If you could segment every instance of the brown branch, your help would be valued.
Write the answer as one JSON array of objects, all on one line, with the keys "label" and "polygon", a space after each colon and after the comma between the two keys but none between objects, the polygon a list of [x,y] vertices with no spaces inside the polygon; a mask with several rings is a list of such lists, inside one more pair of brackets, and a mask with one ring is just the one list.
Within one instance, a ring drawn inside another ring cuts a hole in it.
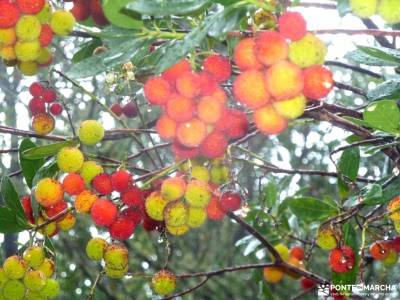
[{"label": "brown branch", "polygon": [[53,222],[55,222],[63,218],[64,217],[69,213],[75,210],[75,208],[73,207],[69,207],[71,208],[68,208],[63,211],[62,211],[56,215],[48,219],[44,222],[32,228],[35,231],[37,231],[41,229],[49,224]]},{"label": "brown branch", "polygon": [[367,98],[367,93],[362,90],[362,89],[345,84],[337,82],[335,82],[334,86],[339,89],[347,90],[359,95],[365,98]]},{"label": "brown branch", "polygon": [[328,66],[335,66],[344,68],[352,70],[378,79],[383,79],[384,77],[383,75],[379,74],[364,68],[354,65],[348,64],[343,62],[335,61],[325,61],[325,63],[324,64]]},{"label": "brown branch", "polygon": [[175,294],[174,295],[163,298],[160,300],[168,300],[183,296],[188,294],[198,289],[204,285],[209,279],[209,277],[205,277],[201,282],[193,287],[186,290],[182,292]]},{"label": "brown branch", "polygon": [[10,149],[0,149],[0,154],[13,153],[17,152],[20,150],[16,148],[12,148]]},{"label": "brown branch", "polygon": [[144,153],[149,151],[153,151],[162,148],[167,147],[171,145],[171,143],[162,143],[164,144],[159,144],[152,147],[150,147],[142,149],[136,153],[131,155],[127,157],[127,160],[130,160],[136,158],[140,156]]}]

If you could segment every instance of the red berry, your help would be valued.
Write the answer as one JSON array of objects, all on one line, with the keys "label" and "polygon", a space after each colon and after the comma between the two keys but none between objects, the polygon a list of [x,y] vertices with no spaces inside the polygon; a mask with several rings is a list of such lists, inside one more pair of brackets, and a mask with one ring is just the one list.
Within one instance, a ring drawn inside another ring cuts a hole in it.
[{"label": "red berry", "polygon": [[144,198],[141,189],[135,186],[131,186],[129,189],[121,194],[121,198],[123,203],[129,206],[142,207],[144,203]]},{"label": "red berry", "polygon": [[94,223],[99,226],[106,226],[106,227],[110,226],[114,223],[117,218],[118,211],[117,207],[114,203],[109,200],[105,199],[97,199],[94,203],[91,209],[91,216]]},{"label": "red berry", "polygon": [[304,259],[304,254],[305,256],[304,249],[302,247],[298,246],[295,246],[290,249],[290,255],[294,257],[300,261]]},{"label": "red berry", "polygon": [[303,277],[300,282],[300,284],[302,288],[302,289],[307,290],[308,290],[316,286],[316,282],[311,279],[304,277]]},{"label": "red berry", "polygon": [[350,271],[354,266],[355,260],[355,256],[352,248],[346,245],[339,247],[332,250],[331,251],[329,255],[329,263],[333,271],[338,273],[342,273]]},{"label": "red berry", "polygon": [[131,220],[132,220],[135,225],[135,226],[141,223],[143,218],[143,213],[142,211],[132,207],[130,207],[125,209],[121,212],[121,216],[122,216]]},{"label": "red berry", "polygon": [[303,79],[304,83],[303,92],[304,96],[310,99],[315,100],[321,99],[327,96],[334,86],[334,82],[332,72],[324,66],[317,65],[306,68],[303,72]]},{"label": "red berry", "polygon": [[205,72],[201,72],[198,74],[198,78],[200,82],[201,90],[201,94],[204,96],[209,96],[213,94],[217,89],[218,88],[218,84],[216,81],[209,73]]},{"label": "red berry", "polygon": [[122,113],[128,118],[133,118],[137,116],[138,112],[136,104],[134,101],[130,101],[132,102],[129,102],[125,105],[122,108]]},{"label": "red berry", "polygon": [[53,33],[51,27],[47,24],[43,24],[41,28],[41,32],[39,38],[40,43],[41,47],[46,47],[50,45],[52,41],[53,37]]},{"label": "red berry", "polygon": [[224,155],[228,145],[228,142],[225,137],[224,134],[218,131],[214,131],[205,138],[201,144],[200,147],[201,154],[208,158],[215,158],[220,157]]},{"label": "red berry", "polygon": [[50,112],[55,116],[57,116],[61,114],[63,110],[63,109],[62,105],[58,103],[52,103],[50,107]]},{"label": "red berry", "polygon": [[77,195],[84,191],[85,187],[85,183],[83,178],[78,174],[74,173],[69,173],[64,179],[62,185],[64,191],[70,195]]},{"label": "red berry", "polygon": [[106,173],[102,173],[102,174],[97,175],[92,181],[91,183],[93,188],[100,194],[103,195],[108,195],[112,193],[113,189],[111,180],[111,176]]},{"label": "red berry", "polygon": [[166,70],[161,74],[161,76],[172,84],[175,85],[175,83],[178,77],[179,77],[183,74],[189,71],[191,71],[191,66],[188,60],[187,59],[183,59],[177,63]]},{"label": "red berry", "polygon": [[296,12],[286,12],[281,15],[278,22],[279,31],[284,37],[289,39],[293,41],[299,40],[305,36],[307,32],[306,23],[305,19],[300,13]]},{"label": "red berry", "polygon": [[47,103],[51,103],[55,101],[57,99],[57,95],[55,91],[54,90],[50,88],[51,89],[45,89],[42,94],[42,96],[43,100]]},{"label": "red berry", "polygon": [[88,2],[85,0],[74,0],[73,3],[74,5],[70,11],[74,16],[77,21],[83,21],[90,17],[90,11],[89,2]]},{"label": "red berry", "polygon": [[386,258],[389,255],[390,251],[390,244],[385,241],[377,241],[372,244],[371,245],[369,249],[371,256],[376,260],[382,260]]},{"label": "red berry", "polygon": [[245,113],[235,109],[228,109],[223,112],[220,120],[216,124],[216,129],[220,130],[227,134],[229,138],[233,139],[237,139],[245,136],[248,131],[249,124],[247,117]]},{"label": "red berry", "polygon": [[226,212],[231,211],[235,211],[240,209],[241,207],[241,196],[239,193],[233,192],[226,192],[222,194],[220,198],[220,203],[222,210],[224,210]]},{"label": "red berry", "polygon": [[33,215],[33,208],[32,210],[31,200],[30,196],[26,195],[21,198],[21,204],[22,206],[26,217],[31,224],[34,224],[35,222]]},{"label": "red berry", "polygon": [[57,215],[67,209],[68,207],[67,203],[65,201],[61,201],[56,204],[52,206],[48,207],[45,208],[46,215],[50,218],[51,218]]},{"label": "red berry", "polygon": [[28,14],[36,14],[40,12],[43,8],[45,4],[45,0],[16,0],[16,4],[17,4],[19,9],[21,13]]},{"label": "red berry", "polygon": [[7,1],[2,1],[4,2],[0,2],[0,28],[4,29],[5,28],[10,28],[15,26],[18,21],[20,13],[17,7],[14,3],[10,3]]},{"label": "red berry", "polygon": [[179,143],[178,141],[174,140],[172,144],[171,149],[175,155],[182,159],[192,158],[198,155],[199,153],[199,152],[198,148],[192,148],[186,147]]},{"label": "red berry", "polygon": [[120,171],[115,171],[111,176],[111,182],[114,190],[118,192],[123,192],[127,190],[130,186],[132,182],[132,176],[128,171],[122,170],[118,170]]},{"label": "red berry", "polygon": [[102,25],[100,26],[109,24],[109,22],[104,14],[101,4],[100,0],[91,0],[90,3],[90,9],[92,17],[96,24],[100,25]]},{"label": "red berry", "polygon": [[43,85],[39,82],[33,82],[29,88],[29,91],[32,96],[37,97],[41,97],[42,93],[43,93],[44,89]]},{"label": "red berry", "polygon": [[109,230],[111,238],[123,241],[128,240],[133,233],[135,229],[135,223],[131,220],[125,217],[123,217],[119,216],[115,222],[110,226]]},{"label": "red berry", "polygon": [[120,117],[122,114],[122,108],[120,104],[118,103],[114,103],[110,108],[110,109],[116,116]]},{"label": "red berry", "polygon": [[221,220],[225,217],[226,213],[222,208],[220,203],[217,197],[216,196],[212,196],[207,206],[207,215],[209,219],[217,221],[217,220]]},{"label": "red berry", "polygon": [[147,213],[144,214],[143,223],[143,228],[147,231],[149,232],[154,230],[161,226],[162,223],[153,219],[147,215]]},{"label": "red berry", "polygon": [[42,113],[46,113],[46,111],[45,102],[40,98],[32,98],[28,105],[29,110],[31,111],[32,115],[36,115]]},{"label": "red berry", "polygon": [[389,246],[395,251],[398,252],[400,252],[400,236],[398,236],[394,238],[393,239],[388,241]]},{"label": "red berry", "polygon": [[218,82],[223,82],[229,79],[231,75],[231,71],[232,72],[230,63],[228,59],[222,56],[218,55],[212,55],[210,56],[209,56],[204,60],[203,65],[204,70],[211,74],[214,79]]}]

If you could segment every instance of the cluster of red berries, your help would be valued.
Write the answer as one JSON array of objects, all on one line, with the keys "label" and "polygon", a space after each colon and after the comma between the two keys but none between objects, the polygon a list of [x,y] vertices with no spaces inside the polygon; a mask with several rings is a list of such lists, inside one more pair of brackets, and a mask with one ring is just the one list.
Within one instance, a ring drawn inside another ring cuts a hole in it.
[{"label": "cluster of red berries", "polygon": [[109,22],[104,14],[103,8],[102,8],[100,0],[73,0],[73,7],[70,11],[74,16],[77,21],[85,21],[91,16],[94,22],[98,25],[103,26],[109,24]]},{"label": "cluster of red berries", "polygon": [[138,114],[138,110],[137,105],[135,101],[131,101],[122,106],[120,103],[114,103],[110,108],[110,109],[115,115],[119,117],[123,115],[128,118],[135,118]]},{"label": "cluster of red berries", "polygon": [[231,66],[229,60],[219,55],[210,55],[203,62],[202,71],[198,72],[193,71],[187,59],[182,60],[162,73],[161,76],[152,77],[146,83],[144,87],[145,96],[150,104],[162,106],[164,113],[157,121],[156,128],[161,138],[173,141],[172,150],[178,158],[190,158],[201,155],[207,158],[213,158],[223,156],[228,145],[229,140],[239,138],[245,135],[248,129],[248,123],[246,115],[239,110],[227,108],[228,97],[220,84],[228,80],[231,75]]},{"label": "cluster of red berries", "polygon": [[44,135],[50,133],[54,128],[54,124],[55,122],[53,116],[59,116],[63,112],[63,108],[60,103],[56,102],[57,98],[57,93],[50,87],[45,87],[42,83],[38,82],[33,82],[29,88],[29,91],[32,97],[28,105],[29,110],[33,117],[32,122],[32,128],[36,133]]},{"label": "cluster of red berries", "polygon": [[321,99],[327,96],[334,84],[331,71],[322,66],[327,51],[323,42],[311,33],[307,33],[306,22],[300,13],[294,12],[285,12],[278,20],[278,31],[265,31],[257,33],[254,38],[246,38],[239,42],[234,51],[234,62],[242,72],[234,81],[233,90],[236,100],[254,111],[253,118],[258,129],[265,134],[278,134],[285,130],[288,124],[288,120],[297,118],[303,114],[307,102]]},{"label": "cluster of red berries", "polygon": [[67,35],[71,32],[75,22],[74,17],[69,12],[61,10],[53,12],[52,8],[46,0],[2,0],[0,3],[0,56],[4,61],[7,66],[17,66],[20,71],[25,75],[30,76],[37,74],[39,67],[47,67],[52,61],[52,53],[49,47],[53,39],[53,35]]}]

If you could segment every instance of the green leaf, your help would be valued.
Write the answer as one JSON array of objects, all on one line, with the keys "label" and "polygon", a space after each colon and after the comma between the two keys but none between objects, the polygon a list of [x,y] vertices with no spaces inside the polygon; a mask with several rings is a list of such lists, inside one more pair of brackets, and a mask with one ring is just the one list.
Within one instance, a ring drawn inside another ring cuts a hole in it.
[{"label": "green leaf", "polygon": [[133,29],[138,29],[143,26],[143,22],[139,19],[138,20],[139,16],[129,11],[123,10],[127,4],[132,2],[132,0],[105,0],[103,3],[103,10],[108,20],[114,25],[122,28]]},{"label": "green leaf", "polygon": [[348,148],[343,151],[339,161],[338,166],[340,173],[348,178],[352,181],[354,181],[357,177],[359,168],[360,160],[360,151],[359,147],[351,147],[353,148]]},{"label": "green leaf", "polygon": [[263,195],[264,202],[266,205],[266,207],[270,209],[274,207],[277,199],[277,189],[276,185],[272,182],[269,182],[268,184],[264,186],[262,195]]},{"label": "green leaf", "polygon": [[44,159],[40,159],[34,160],[24,158],[22,154],[23,152],[36,147],[36,146],[30,139],[26,138],[21,143],[19,147],[19,157],[22,173],[29,188],[32,188],[32,182],[35,175],[37,171],[44,163]]},{"label": "green leaf", "polygon": [[365,110],[363,114],[364,121],[368,124],[368,126],[374,129],[396,134],[399,134],[400,111],[397,105],[396,101],[388,100],[383,100],[372,103]]},{"label": "green leaf", "polygon": [[347,223],[343,225],[343,238],[344,244],[349,246],[353,249],[355,256],[355,264],[352,270],[348,272],[344,273],[338,273],[332,272],[332,278],[333,284],[338,285],[354,284],[357,280],[358,268],[359,255],[358,254],[358,248],[357,233],[351,223]]},{"label": "green leaf", "polygon": [[135,11],[143,15],[158,16],[183,15],[189,14],[200,10],[204,8],[212,2],[209,0],[138,0],[134,1],[129,1],[130,3],[126,7],[127,9]]},{"label": "green leaf", "polygon": [[391,61],[392,60],[388,61],[380,58],[374,57],[364,52],[359,49],[349,52],[345,55],[345,58],[356,63],[358,63],[373,66],[397,66],[400,64],[399,63]]},{"label": "green leaf", "polygon": [[135,56],[143,56],[143,49],[147,49],[152,40],[145,37],[134,38],[136,37],[130,37],[123,41],[118,38],[117,42],[111,45],[107,45],[109,50],[98,55],[94,55],[79,62],[79,63],[72,65],[71,69],[67,73],[68,76],[74,79],[84,78],[96,75],[103,72],[110,70],[116,66],[127,62],[135,58]]},{"label": "green leaf", "polygon": [[27,225],[27,220],[22,206],[17,192],[13,184],[10,179],[11,178],[5,177],[1,177],[0,193],[6,205],[6,207],[10,210],[18,224],[23,227]]},{"label": "green leaf", "polygon": [[349,0],[337,0],[337,8],[340,16],[342,17],[346,14],[352,11],[352,10],[349,4]]},{"label": "green leaf", "polygon": [[397,178],[383,189],[382,203],[386,203],[388,202],[395,197],[400,195],[400,177]]},{"label": "green leaf", "polygon": [[373,205],[382,203],[384,200],[381,185],[377,184],[369,184],[361,190],[361,196],[363,197],[364,201],[363,203],[367,205]]},{"label": "green leaf", "polygon": [[377,47],[357,46],[358,49],[363,52],[372,57],[380,59],[386,61],[395,63],[400,64],[400,51],[399,51],[395,49],[382,47]]},{"label": "green leaf", "polygon": [[307,223],[315,221],[319,221],[324,220],[333,215],[337,213],[337,210],[330,205],[318,199],[310,197],[304,197],[300,198],[293,198],[287,201],[288,206],[292,212],[298,219]]},{"label": "green leaf", "polygon": [[216,19],[213,21],[213,25],[208,29],[208,35],[215,38],[221,38],[225,39],[227,33],[237,28],[241,21],[246,15],[247,11],[248,11],[245,6],[237,8],[233,7],[227,7],[222,13],[215,16]]},{"label": "green leaf", "polygon": [[67,140],[69,141],[65,141],[51,144],[43,146],[38,146],[27,150],[22,153],[22,157],[25,159],[32,160],[36,160],[44,158],[55,155],[63,148],[66,147],[73,147],[78,145],[80,141],[76,140]]},{"label": "green leaf", "polygon": [[0,233],[17,233],[27,229],[28,227],[27,225],[23,226],[18,222],[16,217],[10,209],[6,207],[0,207]]},{"label": "green leaf", "polygon": [[368,92],[367,96],[372,100],[385,99],[383,98],[390,99],[395,99],[397,100],[400,96],[400,80],[390,80],[380,84],[374,89]]},{"label": "green leaf", "polygon": [[74,55],[71,62],[75,64],[87,58],[92,56],[94,51],[97,47],[101,46],[102,44],[101,40],[96,38],[91,41],[84,44],[82,46]]}]

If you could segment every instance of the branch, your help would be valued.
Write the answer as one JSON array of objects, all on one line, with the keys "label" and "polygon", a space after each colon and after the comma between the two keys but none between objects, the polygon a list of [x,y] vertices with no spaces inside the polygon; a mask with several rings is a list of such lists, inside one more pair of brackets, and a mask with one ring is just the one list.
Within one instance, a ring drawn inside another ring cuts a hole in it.
[{"label": "branch", "polygon": [[184,291],[173,295],[168,297],[163,298],[160,300],[168,300],[183,296],[192,292],[198,289],[204,285],[209,279],[209,277],[205,277],[201,282],[193,287],[188,289]]},{"label": "branch", "polygon": [[365,98],[367,98],[367,93],[365,93],[362,89],[345,84],[337,82],[335,82],[334,85],[336,88],[350,91],[361,96]]},{"label": "branch", "polygon": [[384,77],[382,75],[369,70],[355,65],[351,65],[343,62],[335,61],[325,61],[325,63],[324,64],[328,66],[335,66],[344,68],[352,70],[378,79],[383,79]]}]

